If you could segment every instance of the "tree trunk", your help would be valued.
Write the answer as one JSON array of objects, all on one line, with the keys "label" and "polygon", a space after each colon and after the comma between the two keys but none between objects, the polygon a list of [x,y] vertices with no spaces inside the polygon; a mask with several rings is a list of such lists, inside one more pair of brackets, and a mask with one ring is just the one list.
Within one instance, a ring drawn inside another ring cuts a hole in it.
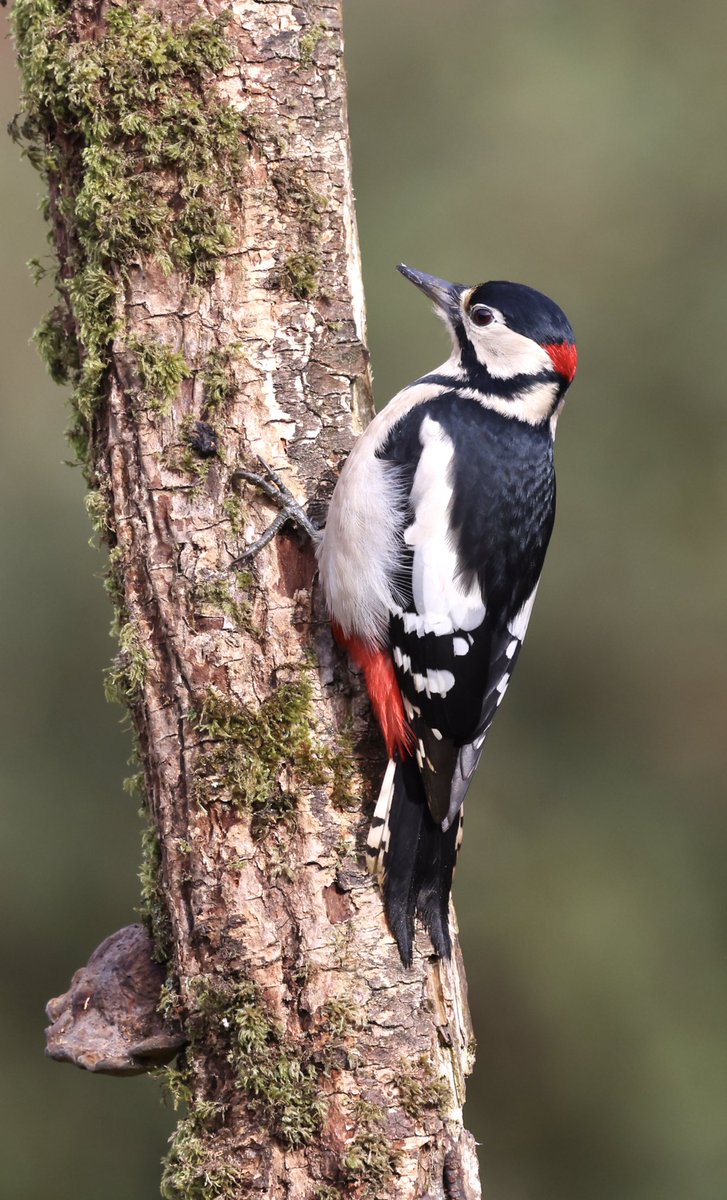
[{"label": "tree trunk", "polygon": [[479,1196],[474,1143],[461,1124],[464,1087],[473,1047],[459,947],[449,964],[436,960],[421,934],[412,970],[403,969],[384,921],[380,894],[362,868],[362,845],[383,766],[381,745],[357,676],[334,646],[316,587],[313,546],[288,526],[244,571],[234,561],[276,513],[255,486],[235,484],[234,471],[264,458],[319,518],[345,455],[372,412],[347,128],[340,1],[237,0],[228,20],[214,2],[202,9],[192,0],[110,4],[96,0],[17,0],[13,19],[26,95],[19,135],[49,180],[49,212],[59,260],[58,304],[37,337],[56,378],[74,383],[72,438],[92,487],[88,509],[109,547],[108,588],[115,605],[120,651],[107,677],[107,691],[129,704],[136,733],[149,823],[142,876],[146,919],[169,974],[161,996],[167,1020],[180,1023],[189,1045],[167,1078],[187,1110],[172,1140],[162,1185],[165,1197],[453,1197]]}]

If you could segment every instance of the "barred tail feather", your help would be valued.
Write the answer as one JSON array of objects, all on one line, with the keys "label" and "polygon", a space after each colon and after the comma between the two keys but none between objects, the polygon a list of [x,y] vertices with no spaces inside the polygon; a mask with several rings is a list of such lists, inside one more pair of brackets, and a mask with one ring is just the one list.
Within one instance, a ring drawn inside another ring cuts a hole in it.
[{"label": "barred tail feather", "polygon": [[396,763],[392,758],[388,763],[372,819],[367,840],[366,861],[368,872],[376,878],[382,888],[384,883],[385,863],[389,838],[389,816],[393,800]]},{"label": "barred tail feather", "polygon": [[436,952],[447,959],[451,953],[448,911],[452,878],[461,836],[461,820],[455,820],[447,832],[431,818],[418,766],[412,758],[389,762],[375,811],[367,848],[367,860],[371,873],[376,875],[382,885],[387,919],[405,965],[412,965],[415,918],[419,917],[427,929]]}]

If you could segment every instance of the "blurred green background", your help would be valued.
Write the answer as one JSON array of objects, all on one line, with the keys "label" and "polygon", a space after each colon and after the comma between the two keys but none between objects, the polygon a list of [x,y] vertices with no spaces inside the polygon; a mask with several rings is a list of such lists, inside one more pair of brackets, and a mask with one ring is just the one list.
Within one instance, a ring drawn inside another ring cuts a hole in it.
[{"label": "blurred green background", "polygon": [[[503,1200],[722,1200],[727,1193],[727,825],[726,634],[727,412],[724,321],[727,310],[727,6],[717,0],[653,4],[518,0],[496,6],[473,0],[347,0],[351,124],[371,342],[378,402],[446,356],[447,338],[419,295],[392,271],[398,261],[466,282],[509,277],[547,290],[567,309],[578,334],[582,366],[558,432],[559,516],[529,639],[467,808],[466,840],[455,887],[480,1053],[468,1100],[468,1121],[479,1141],[486,1194]],[[99,555],[90,550],[79,474],[64,467],[64,404],[27,341],[47,304],[23,265],[43,249],[38,180],[7,139],[0,139],[1,532],[2,788],[6,818],[1,848],[4,1063],[1,1078],[4,1191],[15,1200],[134,1200],[157,1195],[158,1164],[172,1120],[151,1081],[94,1078],[42,1059],[43,1006],[104,936],[132,918],[137,895],[138,833],[134,804],[120,791],[129,745],[101,692],[101,672],[111,653]],[[0,105],[3,122],[16,111],[18,87],[9,43],[0,43]]]}]

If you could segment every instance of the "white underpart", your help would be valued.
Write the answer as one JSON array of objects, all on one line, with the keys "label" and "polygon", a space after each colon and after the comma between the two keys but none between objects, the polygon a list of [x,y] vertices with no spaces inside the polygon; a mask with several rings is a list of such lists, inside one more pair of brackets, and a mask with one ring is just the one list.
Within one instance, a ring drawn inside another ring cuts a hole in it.
[{"label": "white underpart", "polygon": [[390,613],[398,601],[396,581],[399,564],[398,532],[403,524],[407,498],[398,471],[388,463],[376,457],[376,450],[383,442],[394,424],[414,406],[439,395],[443,389],[437,384],[417,384],[399,393],[368,426],[348,457],[331,499],[325,530],[317,549],[320,575],[328,610],[346,636],[356,635],[369,642],[386,644]]},{"label": "white underpart", "polygon": [[413,550],[412,577],[412,595],[417,614],[432,625],[432,631],[451,632],[455,629],[467,631],[477,628],[484,619],[485,609],[479,585],[475,580],[468,588],[462,586],[456,552],[451,540],[449,517],[453,493],[452,468],[454,453],[453,443],[439,423],[427,415],[422,422],[419,434],[422,450],[413,483],[410,500],[415,516],[414,522],[404,531],[404,540]]}]

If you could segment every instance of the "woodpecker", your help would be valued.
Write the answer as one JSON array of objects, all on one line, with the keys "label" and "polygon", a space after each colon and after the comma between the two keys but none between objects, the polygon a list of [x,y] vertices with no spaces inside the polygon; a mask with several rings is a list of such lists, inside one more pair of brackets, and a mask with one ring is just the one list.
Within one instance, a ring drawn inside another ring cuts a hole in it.
[{"label": "woodpecker", "polygon": [[401,264],[397,269],[430,299],[452,335],[452,353],[443,365],[401,390],[366,428],[344,465],[332,497],[324,532],[316,537],[320,577],[335,636],[364,673],[371,701],[390,755],[368,838],[367,862],[382,886],[386,916],[405,966],[411,964],[416,917],[422,921],[439,956],[450,956],[449,898],[463,820],[463,802],[522,647],[553,526],[555,510],[554,438],[558,417],[578,362],[573,330],[563,311],[547,296],[525,285],[494,280],[474,287],[450,283]]}]

